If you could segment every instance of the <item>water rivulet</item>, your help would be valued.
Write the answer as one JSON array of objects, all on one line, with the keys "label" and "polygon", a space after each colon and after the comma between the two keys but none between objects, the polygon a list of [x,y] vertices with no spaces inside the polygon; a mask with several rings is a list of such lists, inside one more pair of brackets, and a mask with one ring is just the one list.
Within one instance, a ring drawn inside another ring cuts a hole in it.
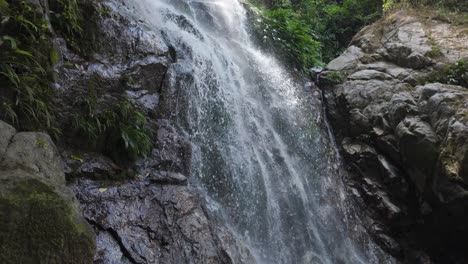
[{"label": "water rivulet", "polygon": [[134,2],[142,17],[155,31],[160,32],[172,47],[172,56],[175,61],[170,67],[165,79],[166,88],[161,95],[167,103],[161,108],[171,108],[174,115],[169,118],[192,141],[192,185],[196,186],[205,197],[209,209],[223,221],[251,250],[259,263],[377,263],[390,262],[370,240],[352,213],[354,206],[348,199],[338,172],[338,164],[331,144],[318,122],[321,109],[309,87],[296,80],[271,56],[264,54],[254,45],[249,36],[245,10],[237,0],[176,1],[172,0],[139,0]]}]

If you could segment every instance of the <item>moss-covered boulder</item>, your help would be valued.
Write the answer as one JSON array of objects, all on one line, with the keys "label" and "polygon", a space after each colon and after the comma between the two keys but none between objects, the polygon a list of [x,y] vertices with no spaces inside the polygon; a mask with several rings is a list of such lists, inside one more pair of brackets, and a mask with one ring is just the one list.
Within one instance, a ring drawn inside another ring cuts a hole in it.
[{"label": "moss-covered boulder", "polygon": [[9,135],[5,152],[0,152],[0,263],[88,263],[92,263],[95,249],[94,233],[81,215],[74,197],[65,185],[65,179],[59,155],[49,136],[41,133],[13,133],[14,129],[0,120],[0,133]]}]

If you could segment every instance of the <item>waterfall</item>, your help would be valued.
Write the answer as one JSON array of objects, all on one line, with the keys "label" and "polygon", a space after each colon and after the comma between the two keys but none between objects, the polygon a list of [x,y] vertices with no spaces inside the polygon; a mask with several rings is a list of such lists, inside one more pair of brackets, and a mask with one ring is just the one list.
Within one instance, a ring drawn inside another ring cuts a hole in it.
[{"label": "waterfall", "polygon": [[392,263],[368,237],[359,222],[352,214],[353,203],[349,199],[338,172],[335,152],[324,129],[316,121],[321,112],[320,106],[315,99],[309,86],[288,73],[281,64],[270,55],[264,53],[254,44],[249,35],[245,9],[238,0],[133,0],[133,4],[143,19],[155,32],[159,32],[174,49],[174,62],[167,73],[165,87],[162,97],[169,101],[174,113],[169,119],[192,141],[193,152],[191,184],[200,190],[213,214],[217,215],[252,252],[259,263]]}]

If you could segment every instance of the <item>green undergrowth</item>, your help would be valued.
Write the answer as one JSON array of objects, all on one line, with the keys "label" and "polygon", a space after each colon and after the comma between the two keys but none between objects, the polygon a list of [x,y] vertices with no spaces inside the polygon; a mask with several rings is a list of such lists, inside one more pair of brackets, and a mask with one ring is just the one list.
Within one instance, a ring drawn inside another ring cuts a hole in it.
[{"label": "green undergrowth", "polygon": [[51,22],[54,26],[54,30],[60,35],[64,37],[68,45],[75,49],[80,49],[78,44],[79,40],[83,37],[83,30],[82,26],[84,22],[84,18],[81,9],[80,9],[76,0],[49,0],[49,4],[50,12]]},{"label": "green undergrowth", "polygon": [[339,71],[332,71],[330,72],[324,76],[324,78],[320,80],[325,84],[330,85],[336,85],[340,84],[344,82],[346,78],[345,74]]},{"label": "green undergrowth", "polygon": [[66,40],[67,47],[78,54],[85,58],[90,58],[94,52],[98,51],[101,45],[106,44],[99,42],[97,30],[98,27],[97,22],[100,17],[110,17],[110,8],[102,4],[103,0],[49,0],[51,15],[51,20],[55,31]]},{"label": "green undergrowth", "polygon": [[306,69],[314,66],[320,64],[321,60],[320,49],[320,43],[314,37],[313,29],[307,24],[305,20],[301,19],[300,15],[293,10],[290,5],[284,5],[274,9],[268,9],[261,7],[257,8],[257,18],[253,24],[257,39],[267,50],[275,54],[287,63],[295,65],[297,67]]},{"label": "green undergrowth", "polygon": [[435,71],[431,73],[427,76],[420,79],[419,84],[433,83],[437,82],[447,84],[463,86],[463,87],[468,88],[468,59],[465,58],[458,61],[454,64],[446,66],[439,70]]},{"label": "green undergrowth", "polygon": [[100,109],[95,96],[91,95],[82,100],[82,106],[84,113],[75,114],[73,123],[75,128],[86,139],[88,144],[95,148],[99,148],[100,144],[104,152],[115,160],[135,160],[146,155],[151,151],[152,145],[152,136],[151,131],[147,128],[145,116],[136,109],[127,99],[123,99],[116,104],[105,109]]},{"label": "green undergrowth", "polygon": [[292,1],[284,0],[272,1],[250,0],[248,6],[256,6],[257,19],[252,19],[255,36],[265,45],[279,57],[295,64],[302,68],[308,68],[329,62],[341,53],[348,45],[353,36],[364,26],[377,20],[382,14],[382,0],[346,0],[342,1],[328,0],[302,0]]},{"label": "green undergrowth", "polygon": [[0,118],[6,120],[22,130],[45,131],[54,136],[58,135],[60,131],[56,128],[55,123],[53,96],[53,90],[50,85],[54,80],[52,68],[55,58],[56,51],[50,39],[49,23],[41,13],[37,12],[35,8],[23,1],[12,1],[0,0],[0,85],[2,89],[0,93]]}]

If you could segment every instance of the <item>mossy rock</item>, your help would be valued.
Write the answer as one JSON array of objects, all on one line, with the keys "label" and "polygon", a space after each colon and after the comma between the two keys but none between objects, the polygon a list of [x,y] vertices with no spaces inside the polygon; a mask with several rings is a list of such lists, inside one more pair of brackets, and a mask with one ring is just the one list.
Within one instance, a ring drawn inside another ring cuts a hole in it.
[{"label": "mossy rock", "polygon": [[63,198],[62,194],[57,193],[53,188],[38,180],[27,177],[23,178],[16,178],[18,171],[9,171],[1,173],[5,176],[0,181],[0,263],[24,264],[33,263],[63,264],[68,263],[72,264],[92,263],[95,249],[94,234],[84,220],[76,215],[72,203]]}]

